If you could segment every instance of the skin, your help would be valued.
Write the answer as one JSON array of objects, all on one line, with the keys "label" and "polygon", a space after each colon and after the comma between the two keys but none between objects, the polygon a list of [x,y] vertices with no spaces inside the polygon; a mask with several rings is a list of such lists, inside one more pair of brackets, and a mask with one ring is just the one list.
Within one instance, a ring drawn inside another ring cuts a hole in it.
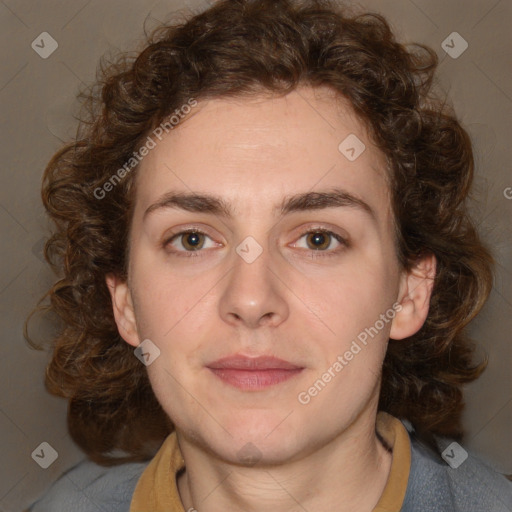
[{"label": "skin", "polygon": [[[335,97],[328,89],[303,87],[285,96],[210,100],[202,103],[149,153],[138,170],[136,196],[131,231],[128,282],[110,274],[107,278],[120,335],[133,347],[149,338],[162,353],[147,369],[156,396],[175,425],[187,471],[177,481],[185,510],[194,507],[200,512],[235,510],[256,511],[337,510],[342,511],[371,511],[379,499],[388,478],[392,457],[376,439],[375,428],[382,365],[389,338],[403,339],[418,331],[426,319],[435,271],[435,257],[425,257],[408,273],[400,268],[393,243],[393,222],[384,156],[370,140],[363,125],[345,99]],[[234,353],[250,356],[273,355],[305,368],[297,377],[259,391],[244,391],[225,384],[204,365]],[[272,207],[296,193],[330,190],[336,186],[367,202],[376,215],[374,219],[360,208],[347,206],[290,213],[282,217]],[[360,332],[374,324],[397,301],[403,308],[306,406],[298,402],[298,393],[305,391],[345,352]],[[232,218],[171,208],[159,208],[144,217],[144,212],[168,191],[199,192],[222,196],[235,212]],[[164,244],[174,234],[191,226],[207,231],[199,257],[182,257],[191,243],[184,235]],[[349,134],[355,134],[367,147],[355,161],[349,161],[337,148]],[[250,235],[263,251],[251,264],[237,255],[236,247]],[[345,245],[328,236],[320,251],[306,234],[320,227],[329,229],[349,242]],[[238,451],[251,442],[260,460],[255,466],[242,461]]]}]

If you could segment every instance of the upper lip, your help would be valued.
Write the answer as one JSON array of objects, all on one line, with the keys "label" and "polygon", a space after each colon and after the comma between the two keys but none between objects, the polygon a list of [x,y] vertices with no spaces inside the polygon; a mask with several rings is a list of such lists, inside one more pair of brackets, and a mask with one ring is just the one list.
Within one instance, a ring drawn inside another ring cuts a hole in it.
[{"label": "upper lip", "polygon": [[260,370],[281,369],[288,370],[301,369],[301,367],[284,360],[270,356],[249,357],[240,355],[233,355],[219,359],[207,365],[208,368],[217,369],[229,369],[252,370]]}]

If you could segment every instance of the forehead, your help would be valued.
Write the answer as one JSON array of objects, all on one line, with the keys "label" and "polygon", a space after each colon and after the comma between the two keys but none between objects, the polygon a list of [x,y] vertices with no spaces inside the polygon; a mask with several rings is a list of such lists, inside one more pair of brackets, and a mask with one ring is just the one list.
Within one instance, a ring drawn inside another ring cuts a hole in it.
[{"label": "forehead", "polygon": [[303,87],[281,97],[231,98],[202,101],[158,142],[143,160],[138,170],[136,212],[140,215],[162,194],[170,191],[204,193],[222,197],[231,205],[234,214],[274,211],[284,196],[320,189],[341,188],[369,203],[384,216],[389,206],[385,158],[369,138],[363,123],[355,114],[348,101],[325,88],[311,88]]}]

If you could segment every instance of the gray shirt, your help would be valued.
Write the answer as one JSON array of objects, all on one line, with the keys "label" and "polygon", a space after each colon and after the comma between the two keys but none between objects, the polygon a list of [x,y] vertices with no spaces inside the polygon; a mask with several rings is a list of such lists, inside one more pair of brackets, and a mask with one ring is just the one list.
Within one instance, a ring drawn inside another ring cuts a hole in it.
[{"label": "gray shirt", "polygon": [[[512,512],[512,483],[474,455],[468,452],[468,458],[455,469],[451,467],[440,457],[419,442],[413,434],[409,433],[411,444],[411,468],[404,502],[400,511],[388,512]],[[131,498],[138,480],[148,463],[133,463],[107,468],[86,460],[76,465],[60,477],[44,496],[30,508],[30,512],[129,512]],[[441,440],[440,445],[449,445],[451,441]]]}]

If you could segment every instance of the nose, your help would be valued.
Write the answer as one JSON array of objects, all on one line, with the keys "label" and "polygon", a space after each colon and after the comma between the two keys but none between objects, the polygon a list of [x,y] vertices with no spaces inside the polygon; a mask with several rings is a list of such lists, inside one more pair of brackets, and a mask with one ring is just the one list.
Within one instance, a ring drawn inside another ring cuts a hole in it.
[{"label": "nose", "polygon": [[289,313],[288,303],[284,295],[286,288],[283,278],[280,274],[276,264],[272,264],[268,250],[264,249],[262,253],[253,261],[245,259],[237,254],[234,258],[234,267],[225,283],[225,287],[219,301],[220,314],[224,321],[234,326],[243,326],[253,329],[262,326],[269,326],[276,327],[288,317]]}]

